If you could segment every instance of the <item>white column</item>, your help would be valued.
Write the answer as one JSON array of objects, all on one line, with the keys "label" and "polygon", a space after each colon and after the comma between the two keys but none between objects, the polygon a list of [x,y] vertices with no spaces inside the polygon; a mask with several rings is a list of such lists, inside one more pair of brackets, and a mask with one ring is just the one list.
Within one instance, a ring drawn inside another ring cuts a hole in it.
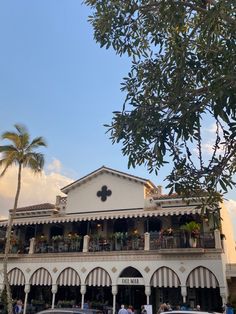
[{"label": "white column", "polygon": [[149,286],[145,286],[145,293],[147,297],[147,303],[146,304],[148,305],[150,301],[149,302],[149,298],[151,294],[151,287]]},{"label": "white column", "polygon": [[118,288],[117,285],[113,285],[112,287],[113,301],[113,309],[112,314],[115,314],[116,310],[116,296],[118,292]]},{"label": "white column", "polygon": [[83,239],[83,252],[88,252],[90,237],[87,235],[85,235]]},{"label": "white column", "polygon": [[25,284],[24,290],[25,294],[24,305],[23,310],[23,314],[26,314],[27,305],[28,295],[30,291],[30,284]]},{"label": "white column", "polygon": [[86,285],[81,285],[81,290],[80,288],[81,294],[82,297],[81,298],[81,309],[85,308],[84,307],[84,298],[86,291]]},{"label": "white column", "polygon": [[150,249],[150,233],[146,232],[144,235],[144,249],[145,251],[149,251]]},{"label": "white column", "polygon": [[27,253],[32,254],[33,254],[35,250],[35,238],[34,237],[30,239],[30,243],[29,252]]},{"label": "white column", "polygon": [[217,229],[215,229],[214,232],[215,243],[215,247],[216,249],[220,249],[222,248],[221,244],[220,231]]},{"label": "white column", "polygon": [[228,295],[227,290],[225,287],[220,287],[220,295],[222,299],[222,305],[225,305],[227,302]]},{"label": "white column", "polygon": [[186,301],[187,293],[187,287],[185,286],[181,286],[181,294],[183,298],[183,303],[187,302]]},{"label": "white column", "polygon": [[52,287],[51,292],[52,290],[52,303],[51,308],[54,309],[55,305],[55,296],[57,292],[58,288],[57,284],[53,284]]},{"label": "white column", "polygon": [[0,283],[0,297],[1,299],[2,292],[4,289],[4,283]]}]

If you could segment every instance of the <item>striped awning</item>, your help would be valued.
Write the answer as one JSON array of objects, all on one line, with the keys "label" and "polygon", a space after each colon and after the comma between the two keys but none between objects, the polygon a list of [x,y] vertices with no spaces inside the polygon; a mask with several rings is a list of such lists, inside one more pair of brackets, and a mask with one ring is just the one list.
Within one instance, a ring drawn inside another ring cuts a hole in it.
[{"label": "striped awning", "polygon": [[33,273],[32,278],[31,276],[30,283],[33,285],[52,285],[52,279],[50,274],[46,269],[42,268],[39,269]]},{"label": "striped awning", "polygon": [[94,270],[90,272],[86,279],[86,285],[93,286],[111,286],[111,279],[109,275],[104,269],[100,268],[95,268]]},{"label": "striped awning", "polygon": [[15,268],[11,270],[8,274],[9,281],[10,285],[25,285],[25,277],[22,271],[18,268]]},{"label": "striped awning", "polygon": [[[34,225],[38,224],[61,223],[68,222],[85,221],[106,220],[110,219],[129,218],[153,217],[192,214],[200,213],[201,209],[196,206],[180,206],[176,207],[171,207],[154,209],[132,208],[134,209],[121,210],[94,212],[85,213],[69,214],[69,215],[53,217],[54,216],[40,217],[29,217],[14,219],[14,225]],[[6,226],[8,222],[6,221],[0,221],[0,226]]]},{"label": "striped awning", "polygon": [[80,284],[80,278],[78,274],[74,269],[69,267],[69,268],[64,269],[60,274],[57,280],[57,284],[60,286],[79,286]]},{"label": "striped awning", "polygon": [[161,267],[154,273],[151,279],[151,286],[156,287],[174,287],[176,288],[180,286],[180,281],[177,275],[174,271],[167,267]]},{"label": "striped awning", "polygon": [[187,287],[194,288],[212,288],[210,287],[214,288],[219,287],[219,284],[215,276],[210,270],[206,268],[201,266],[196,268],[189,274],[186,284]]}]

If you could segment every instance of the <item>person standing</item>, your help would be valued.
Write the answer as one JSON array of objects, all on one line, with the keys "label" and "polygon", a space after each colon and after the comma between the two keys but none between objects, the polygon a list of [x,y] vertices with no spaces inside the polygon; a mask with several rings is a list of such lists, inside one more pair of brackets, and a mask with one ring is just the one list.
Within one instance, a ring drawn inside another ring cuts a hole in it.
[{"label": "person standing", "polygon": [[231,304],[229,303],[227,303],[226,306],[226,311],[225,309],[226,314],[234,314],[234,310]]},{"label": "person standing", "polygon": [[23,305],[22,300],[18,300],[14,308],[14,314],[21,314],[23,311]]},{"label": "person standing", "polygon": [[118,314],[129,314],[127,310],[125,308],[124,304],[122,304],[120,310],[119,308]]},{"label": "person standing", "polygon": [[134,309],[132,305],[129,305],[129,306],[127,310],[129,314],[134,314]]}]

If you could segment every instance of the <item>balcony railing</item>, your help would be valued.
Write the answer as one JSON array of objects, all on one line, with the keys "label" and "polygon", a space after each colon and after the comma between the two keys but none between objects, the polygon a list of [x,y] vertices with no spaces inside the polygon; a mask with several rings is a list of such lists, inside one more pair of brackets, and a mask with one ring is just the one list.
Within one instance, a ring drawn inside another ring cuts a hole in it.
[{"label": "balcony railing", "polygon": [[63,240],[57,241],[39,241],[35,243],[35,253],[52,253],[71,252],[81,252],[82,250],[82,240],[72,241],[61,239]]},{"label": "balcony railing", "polygon": [[89,250],[90,252],[101,251],[117,251],[138,250],[144,250],[144,236],[141,236],[133,239],[128,238],[114,239],[105,240],[107,239],[96,240],[98,241],[94,240],[91,239],[89,243]]},{"label": "balcony railing", "polygon": [[[182,232],[165,235],[162,234],[164,233],[154,232],[144,234],[132,238],[124,236],[118,238],[114,237],[107,239],[105,237],[101,238],[95,238],[92,236],[86,236],[75,241],[66,239],[64,238],[59,241],[49,240],[40,241],[33,238],[30,245],[11,246],[11,253],[19,254],[36,253],[52,253],[75,252],[91,252],[114,251],[147,250],[173,249],[184,248],[217,248],[222,247],[215,238],[214,232],[200,233],[194,239],[188,234]],[[4,253],[4,245],[2,245],[0,249],[0,253]]]},{"label": "balcony railing", "polygon": [[214,248],[215,246],[215,240],[214,235],[212,232],[206,233],[200,233],[196,236],[193,239],[189,234],[179,233],[174,234],[170,235],[163,235],[163,234],[156,232],[158,233],[150,233],[150,250],[167,249],[169,249],[174,248],[172,249],[181,248],[191,248],[189,247],[196,248]]}]

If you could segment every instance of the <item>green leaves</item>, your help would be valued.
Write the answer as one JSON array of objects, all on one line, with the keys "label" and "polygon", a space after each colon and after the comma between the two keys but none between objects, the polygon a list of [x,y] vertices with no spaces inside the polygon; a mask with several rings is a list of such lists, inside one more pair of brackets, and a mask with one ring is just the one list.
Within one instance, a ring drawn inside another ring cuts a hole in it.
[{"label": "green leaves", "polygon": [[[167,175],[168,187],[182,195],[190,195],[194,188],[197,194],[208,193],[211,202],[221,200],[217,192],[224,193],[233,186],[232,177],[236,170],[236,142],[236,43],[235,39],[236,27],[234,16],[236,4],[229,0],[221,0],[206,6],[202,0],[183,1],[161,0],[148,2],[140,0],[119,1],[88,0],[84,2],[94,10],[90,21],[94,28],[94,36],[101,46],[111,47],[120,55],[127,54],[133,61],[130,71],[121,84],[121,91],[126,93],[126,99],[121,112],[116,112],[108,129],[113,143],[122,143],[122,153],[129,157],[128,166],[133,167],[145,163],[148,170],[156,172],[168,162],[174,167]],[[215,135],[205,131],[213,121],[216,126]]]}]

